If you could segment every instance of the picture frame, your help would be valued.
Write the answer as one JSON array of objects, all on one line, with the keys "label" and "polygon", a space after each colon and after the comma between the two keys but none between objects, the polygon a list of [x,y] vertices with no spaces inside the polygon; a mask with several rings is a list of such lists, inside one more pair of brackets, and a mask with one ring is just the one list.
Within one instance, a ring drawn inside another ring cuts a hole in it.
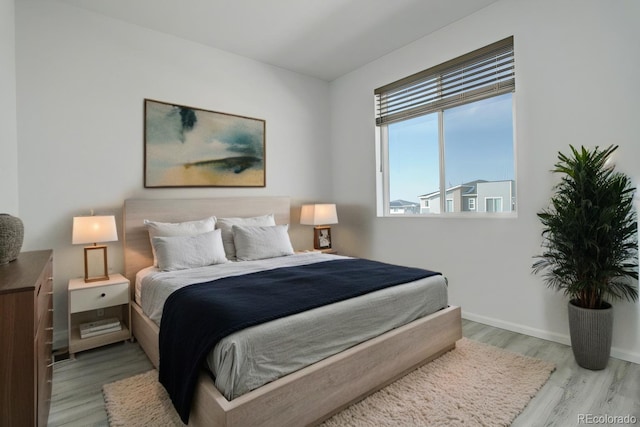
[{"label": "picture frame", "polygon": [[84,247],[84,269],[85,273],[84,278],[85,283],[88,283],[98,281],[109,280],[107,254],[107,245],[94,245]]},{"label": "picture frame", "polygon": [[315,226],[314,229],[314,249],[332,249],[331,236],[331,228],[328,226]]},{"label": "picture frame", "polygon": [[266,120],[192,107],[149,99],[144,99],[144,188],[190,187],[266,187],[265,139],[266,127]]}]

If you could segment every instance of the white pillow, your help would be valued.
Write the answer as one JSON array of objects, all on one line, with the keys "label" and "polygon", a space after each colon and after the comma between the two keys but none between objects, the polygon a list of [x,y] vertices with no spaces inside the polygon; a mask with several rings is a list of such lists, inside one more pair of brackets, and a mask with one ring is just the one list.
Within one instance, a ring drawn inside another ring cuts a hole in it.
[{"label": "white pillow", "polygon": [[241,261],[255,260],[292,255],[294,251],[289,238],[288,231],[288,225],[264,226],[241,226],[235,225],[232,227],[237,259]]},{"label": "white pillow", "polygon": [[227,258],[230,260],[236,260],[236,249],[234,243],[234,237],[232,232],[232,228],[234,225],[243,226],[275,226],[275,221],[273,213],[261,216],[244,218],[217,218],[216,227],[222,230],[222,238]]},{"label": "white pillow", "polygon": [[156,251],[158,263],[158,268],[164,271],[172,271],[224,263],[228,262],[225,256],[220,230],[213,231],[189,236],[176,236],[154,237],[152,240],[152,244]]},{"label": "white pillow", "polygon": [[158,266],[157,258],[153,244],[153,238],[156,237],[179,236],[188,236],[213,231],[215,228],[216,218],[212,216],[201,220],[189,221],[177,223],[169,223],[153,221],[145,219],[143,222],[147,229],[149,234],[150,241],[152,244],[152,249],[154,261],[154,266]]}]

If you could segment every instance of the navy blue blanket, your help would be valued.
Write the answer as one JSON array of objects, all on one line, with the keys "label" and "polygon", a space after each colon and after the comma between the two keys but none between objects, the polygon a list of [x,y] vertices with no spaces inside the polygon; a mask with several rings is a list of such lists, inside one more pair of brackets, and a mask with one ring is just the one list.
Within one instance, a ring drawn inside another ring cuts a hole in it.
[{"label": "navy blue blanket", "polygon": [[300,266],[279,268],[235,277],[230,277],[184,287],[172,293],[167,299],[164,305],[159,337],[160,364],[159,369],[159,380],[167,390],[183,422],[187,423],[194,390],[202,363],[218,341],[230,334],[245,328],[385,288],[439,274],[428,270],[397,266],[364,259],[341,259]]}]

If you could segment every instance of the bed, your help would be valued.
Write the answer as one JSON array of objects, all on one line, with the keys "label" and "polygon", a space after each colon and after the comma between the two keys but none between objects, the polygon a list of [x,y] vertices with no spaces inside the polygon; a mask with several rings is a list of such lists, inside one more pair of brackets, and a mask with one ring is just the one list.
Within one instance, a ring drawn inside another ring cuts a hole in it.
[{"label": "bed", "polygon": [[[306,425],[318,423],[352,403],[381,388],[408,372],[450,350],[461,337],[460,308],[447,307],[343,350],[335,354],[229,400],[215,387],[212,377],[203,370],[198,379],[188,425],[226,426],[291,425]],[[124,233],[125,275],[136,284],[136,274],[153,263],[149,235],[143,223],[145,219],[169,222],[196,220],[212,215],[222,218],[227,217],[251,217],[272,213],[276,224],[288,224],[290,220],[290,203],[288,197],[252,197],[248,198],[185,199],[128,199],[124,205]],[[132,303],[132,333],[157,368],[159,359],[158,342],[159,328],[138,303]],[[135,287],[132,286],[132,300],[137,301]]]}]

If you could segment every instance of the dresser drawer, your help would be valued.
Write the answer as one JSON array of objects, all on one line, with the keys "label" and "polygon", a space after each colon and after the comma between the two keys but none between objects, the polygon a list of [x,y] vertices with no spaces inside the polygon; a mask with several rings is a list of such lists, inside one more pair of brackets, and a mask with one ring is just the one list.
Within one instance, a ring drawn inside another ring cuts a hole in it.
[{"label": "dresser drawer", "polygon": [[49,310],[52,309],[52,285],[53,279],[52,274],[51,261],[50,261],[38,280],[36,287],[36,312],[37,314],[36,323],[38,323],[45,313],[49,313]]},{"label": "dresser drawer", "polygon": [[49,403],[51,399],[52,387],[53,363],[53,333],[52,312],[47,311],[40,321],[36,334],[37,352],[37,377],[38,381],[37,396],[38,408],[37,412],[38,426],[46,426],[49,410]]},{"label": "dresser drawer", "polygon": [[104,286],[92,287],[84,289],[77,289],[70,292],[70,312],[74,313],[102,308],[129,303],[129,283],[121,283]]}]

